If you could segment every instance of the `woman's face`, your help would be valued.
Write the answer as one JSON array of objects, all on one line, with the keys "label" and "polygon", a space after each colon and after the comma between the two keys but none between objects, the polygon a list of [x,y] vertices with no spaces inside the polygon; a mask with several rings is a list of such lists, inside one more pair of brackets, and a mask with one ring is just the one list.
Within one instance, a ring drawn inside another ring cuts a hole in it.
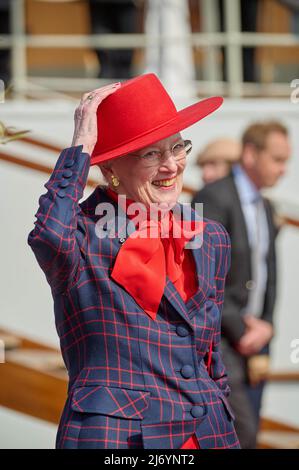
[{"label": "woman's face", "polygon": [[[120,194],[125,194],[128,198],[142,203],[148,207],[152,203],[165,203],[169,206],[173,206],[176,202],[182,190],[183,182],[183,174],[186,164],[186,157],[183,146],[183,139],[179,133],[159,141],[136,152],[114,160],[109,164],[109,170],[104,172],[111,188]],[[175,144],[182,145],[182,151],[179,157],[174,157],[171,150]],[[118,178],[120,183],[118,187],[114,188],[111,184],[111,176],[112,174]],[[157,152],[161,152],[160,158],[157,157]]]}]

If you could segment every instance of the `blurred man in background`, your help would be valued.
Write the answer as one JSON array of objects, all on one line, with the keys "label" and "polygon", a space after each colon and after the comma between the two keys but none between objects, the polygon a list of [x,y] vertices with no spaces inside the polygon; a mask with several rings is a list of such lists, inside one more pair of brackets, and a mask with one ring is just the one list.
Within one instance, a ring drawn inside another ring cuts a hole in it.
[{"label": "blurred man in background", "polygon": [[224,306],[222,320],[222,346],[224,361],[228,371],[232,392],[230,398],[231,404],[236,416],[236,428],[242,448],[255,448],[263,390],[269,362],[269,344],[273,334],[273,316],[276,294],[276,270],[275,239],[278,232],[273,220],[273,211],[271,205],[261,194],[261,189],[274,186],[285,173],[290,154],[290,146],[287,129],[279,122],[263,122],[253,124],[245,130],[242,139],[242,147],[240,164],[234,166],[231,173],[227,176],[206,186],[195,195],[193,202],[204,202],[204,216],[221,222],[230,234],[232,246],[231,268],[226,281]]},{"label": "blurred man in background", "polygon": [[202,179],[204,184],[211,183],[228,175],[231,171],[233,164],[239,162],[241,151],[241,147],[239,142],[235,140],[227,138],[223,138],[214,140],[206,145],[202,151],[198,154],[197,161],[197,165],[200,166]]}]

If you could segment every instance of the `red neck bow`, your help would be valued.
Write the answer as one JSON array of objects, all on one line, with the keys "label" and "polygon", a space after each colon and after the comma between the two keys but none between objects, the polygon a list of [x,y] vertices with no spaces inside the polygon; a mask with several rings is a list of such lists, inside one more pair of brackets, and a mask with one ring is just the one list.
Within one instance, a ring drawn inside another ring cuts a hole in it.
[{"label": "red neck bow", "polygon": [[[111,277],[126,290],[151,318],[155,320],[166,283],[166,275],[172,281],[184,301],[188,300],[198,289],[196,270],[193,256],[190,249],[184,249],[185,245],[195,236],[203,231],[204,225],[203,221],[194,221],[188,222],[188,230],[182,221],[178,221],[170,210],[159,220],[154,220],[147,216],[134,232],[129,236],[119,251],[112,270]],[[108,188],[107,193],[117,203],[118,194]],[[127,206],[134,201],[127,200]],[[129,219],[133,217],[128,215]]]}]

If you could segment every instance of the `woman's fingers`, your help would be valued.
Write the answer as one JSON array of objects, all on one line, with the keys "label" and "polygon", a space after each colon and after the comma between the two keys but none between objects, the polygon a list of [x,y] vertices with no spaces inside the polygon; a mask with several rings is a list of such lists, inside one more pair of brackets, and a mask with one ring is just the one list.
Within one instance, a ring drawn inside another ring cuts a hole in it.
[{"label": "woman's fingers", "polygon": [[117,82],[110,84],[103,87],[100,87],[95,89],[90,92],[91,93],[95,93],[106,90],[107,89],[113,88],[121,85],[121,83],[120,82]]},{"label": "woman's fingers", "polygon": [[114,87],[104,90],[105,91],[102,90],[98,93],[91,94],[87,95],[87,98],[80,103],[79,107],[82,109],[93,111],[97,111],[96,110],[102,101],[110,95],[114,93],[119,87],[120,86],[114,86]]},{"label": "woman's fingers", "polygon": [[112,87],[107,88],[109,89],[104,90],[100,90],[92,95],[92,99],[89,99],[90,102],[97,102],[99,105],[99,102],[108,96],[113,93],[118,89],[119,89],[120,85],[115,85]]},{"label": "woman's fingers", "polygon": [[82,97],[79,105],[76,109],[74,118],[75,122],[75,128],[73,138],[72,145],[83,145],[83,151],[85,151],[91,155],[95,144],[97,140],[97,136],[98,132],[97,127],[97,109],[101,102],[108,96],[116,91],[120,87],[121,83],[113,83],[86,93]]},{"label": "woman's fingers", "polygon": [[[120,81],[116,83],[110,84],[103,87],[98,88],[91,91],[83,94],[81,101],[85,102],[86,100],[91,102],[92,101],[93,101],[95,97],[102,97],[103,99],[110,94],[120,87]],[[92,99],[89,98],[92,97]]]}]

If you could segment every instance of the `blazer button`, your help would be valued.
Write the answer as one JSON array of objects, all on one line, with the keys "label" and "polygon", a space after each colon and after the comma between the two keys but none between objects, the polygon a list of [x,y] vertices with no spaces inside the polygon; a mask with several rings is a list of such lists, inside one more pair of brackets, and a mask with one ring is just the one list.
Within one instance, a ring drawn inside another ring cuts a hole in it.
[{"label": "blazer button", "polygon": [[67,169],[67,170],[64,171],[62,175],[64,178],[70,178],[72,175],[73,174],[72,170]]},{"label": "blazer button", "polygon": [[182,367],[180,372],[183,377],[187,379],[191,378],[194,374],[194,370],[192,366],[190,365],[186,365]]},{"label": "blazer button", "polygon": [[58,191],[57,194],[60,198],[64,198],[66,194],[66,191],[63,189],[62,189]]},{"label": "blazer button", "polygon": [[178,327],[177,325],[176,331],[177,335],[183,337],[189,336],[189,332],[187,328],[185,326],[179,325]]},{"label": "blazer button", "polygon": [[256,286],[256,282],[252,280],[248,280],[245,285],[248,290],[253,290]]},{"label": "blazer button", "polygon": [[64,166],[65,168],[69,168],[74,165],[75,161],[73,160],[69,160],[71,161],[66,162]]},{"label": "blazer button", "polygon": [[67,180],[63,180],[59,183],[59,187],[63,188],[67,188],[65,187],[69,186],[69,182]]},{"label": "blazer button", "polygon": [[190,412],[193,417],[196,418],[202,417],[204,414],[204,408],[201,406],[195,406],[191,408]]}]

